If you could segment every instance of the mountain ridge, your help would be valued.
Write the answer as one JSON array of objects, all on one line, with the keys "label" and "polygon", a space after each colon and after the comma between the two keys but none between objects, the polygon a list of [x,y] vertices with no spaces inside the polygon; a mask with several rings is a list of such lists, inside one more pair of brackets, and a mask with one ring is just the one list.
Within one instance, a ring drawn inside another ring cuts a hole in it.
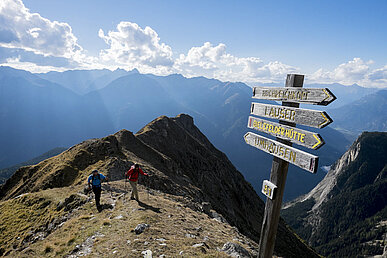
[{"label": "mountain ridge", "polygon": [[384,89],[363,97],[363,98],[339,108],[331,110],[332,115],[335,119],[335,124],[333,124],[334,128],[335,128],[358,134],[362,133],[364,131],[387,131],[387,116],[385,112],[384,112],[387,107],[387,89]]},{"label": "mountain ridge", "polygon": [[[74,146],[57,156],[44,161],[34,166],[20,168],[4,185],[0,186],[0,198],[3,202],[25,194],[29,192],[37,193],[51,189],[72,188],[79,188],[82,184],[91,170],[96,168],[104,172],[114,181],[119,182],[123,177],[123,172],[134,163],[140,163],[143,169],[153,175],[149,179],[141,178],[140,185],[145,184],[153,190],[178,197],[186,200],[190,207],[195,210],[204,202],[209,202],[215,211],[231,225],[237,227],[240,232],[256,241],[259,237],[264,205],[251,186],[235,168],[225,154],[216,149],[194,124],[192,117],[183,114],[173,118],[163,116],[156,119],[144,127],[136,134],[123,130],[103,138],[89,140]],[[276,243],[276,252],[289,257],[317,257],[314,251],[302,243],[288,228],[281,219],[279,227],[278,241]]]},{"label": "mountain ridge", "polygon": [[133,69],[132,71],[128,71],[121,69],[117,69],[113,71],[106,69],[102,69],[98,70],[70,70],[62,72],[55,72],[55,71],[44,73],[37,73],[36,75],[43,79],[56,83],[80,95],[86,94],[92,91],[98,90],[102,88],[119,77],[134,73],[138,73],[138,69]]}]

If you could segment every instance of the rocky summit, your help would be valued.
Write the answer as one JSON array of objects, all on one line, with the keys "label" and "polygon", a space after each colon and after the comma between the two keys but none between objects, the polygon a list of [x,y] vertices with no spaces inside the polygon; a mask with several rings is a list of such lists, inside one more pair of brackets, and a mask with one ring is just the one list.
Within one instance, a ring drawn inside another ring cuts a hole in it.
[{"label": "rocky summit", "polygon": [[[59,155],[43,161],[36,165],[23,167],[17,170],[13,176],[0,186],[0,248],[0,255],[27,257],[49,256],[74,257],[89,255],[95,256],[140,257],[253,257],[257,254],[264,204],[252,187],[236,169],[224,154],[215,148],[194,124],[193,120],[190,116],[182,114],[174,118],[159,117],[134,134],[125,130],[100,139],[91,139],[74,146]],[[284,257],[318,257],[316,253],[296,236],[281,219],[278,231],[275,254]],[[84,188],[87,177],[94,168],[110,178],[110,183],[103,183],[102,204],[102,212],[97,211],[91,194],[84,193]],[[133,163],[139,163],[143,170],[151,176],[139,178],[140,203],[132,200],[127,195],[131,188],[124,180],[124,174]]]}]

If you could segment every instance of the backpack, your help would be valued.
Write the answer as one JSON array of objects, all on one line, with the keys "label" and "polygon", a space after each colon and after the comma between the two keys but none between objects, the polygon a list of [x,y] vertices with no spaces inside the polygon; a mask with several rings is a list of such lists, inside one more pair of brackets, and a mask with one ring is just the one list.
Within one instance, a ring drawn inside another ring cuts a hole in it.
[{"label": "backpack", "polygon": [[134,174],[135,176],[137,172],[137,178],[138,178],[140,173],[140,169],[138,168],[139,169],[134,168],[132,173],[133,174],[129,175],[128,179],[132,178],[133,176],[134,178]]},{"label": "backpack", "polygon": [[[99,173],[97,176],[97,177],[100,181],[101,184],[101,177]],[[94,174],[93,176],[92,174],[92,184],[95,178]]]}]

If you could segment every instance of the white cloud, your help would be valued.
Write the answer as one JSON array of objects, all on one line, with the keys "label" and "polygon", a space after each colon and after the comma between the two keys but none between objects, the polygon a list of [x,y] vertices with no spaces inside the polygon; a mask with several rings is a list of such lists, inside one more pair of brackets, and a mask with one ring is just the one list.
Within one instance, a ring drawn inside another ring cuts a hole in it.
[{"label": "white cloud", "polygon": [[31,62],[25,62],[27,61],[21,62],[20,59],[20,55],[19,57],[13,58],[7,58],[4,63],[0,63],[0,66],[8,66],[16,69],[20,69],[32,72],[33,73],[43,73],[51,71],[63,71],[67,70],[66,68],[62,68],[53,66],[45,65],[39,65],[35,63]]},{"label": "white cloud", "polygon": [[82,47],[77,43],[77,39],[73,33],[71,27],[66,23],[55,21],[51,21],[42,17],[37,13],[31,13],[29,9],[26,8],[21,0],[1,0],[0,5],[0,46],[8,48],[17,48],[33,52],[36,54],[47,56],[55,56],[79,59],[82,57]]},{"label": "white cloud", "polygon": [[352,84],[364,79],[366,75],[369,71],[369,66],[373,61],[365,62],[360,58],[354,58],[353,60],[343,63],[339,65],[332,71],[326,71],[322,69],[318,70],[310,76],[310,79],[318,81],[335,82],[339,82],[345,84]]},{"label": "white cloud", "polygon": [[[59,71],[69,69],[99,69],[103,68],[114,69],[119,68],[129,69],[138,68],[141,72],[162,75],[174,73],[180,73],[187,77],[202,76],[219,79],[225,81],[241,81],[253,85],[266,82],[284,82],[287,73],[300,73],[302,69],[277,61],[265,62],[258,57],[239,57],[228,52],[225,44],[221,43],[214,45],[207,41],[201,46],[193,47],[183,54],[174,53],[169,45],[162,42],[156,31],[149,27],[141,28],[137,23],[121,21],[114,30],[104,32],[101,28],[97,34],[109,46],[101,50],[98,56],[89,56],[77,42],[77,37],[73,34],[71,26],[67,23],[49,20],[36,13],[32,13],[26,8],[21,0],[0,0],[0,64],[36,72],[43,72],[51,70]],[[354,58],[353,60],[340,64],[332,70],[320,69],[306,77],[310,82],[327,83],[357,84],[368,87],[387,87],[387,65],[381,68],[371,69],[372,61],[365,61],[360,58]]]},{"label": "white cloud", "polygon": [[280,80],[284,80],[286,73],[294,72],[298,71],[298,68],[284,64],[278,61],[270,62],[266,65],[260,58],[254,57],[238,57],[227,53],[225,44],[221,43],[214,47],[209,41],[198,47],[192,47],[186,55],[182,54],[175,60],[174,69],[178,72],[188,77],[197,76],[204,76],[229,81],[241,81],[250,83],[259,82],[270,82]]},{"label": "white cloud", "polygon": [[155,70],[169,70],[173,63],[172,55],[173,55],[171,47],[162,42],[161,44],[158,34],[151,28],[147,26],[143,29],[135,23],[121,21],[117,26],[116,31],[109,31],[106,35],[101,28],[98,34],[109,46],[109,48],[101,50],[100,57],[103,62],[107,62],[114,65],[120,65],[129,69],[138,68],[141,70],[158,72]]},{"label": "white cloud", "polygon": [[384,67],[377,69],[374,70],[367,75],[367,80],[374,82],[376,84],[386,87],[387,83],[387,65],[384,66]]},{"label": "white cloud", "polygon": [[341,64],[331,71],[328,71],[321,68],[314,73],[307,77],[310,82],[323,83],[340,83],[345,85],[358,84],[362,86],[369,87],[387,87],[387,65],[382,68],[372,70],[370,66],[373,64],[372,59],[366,62],[360,58],[353,58],[353,60]]},{"label": "white cloud", "polygon": [[369,69],[369,64],[372,62],[364,62],[362,59],[358,58],[354,58],[354,59],[346,63],[341,64],[336,68],[335,69],[333,73],[334,77],[335,80],[340,81],[344,83],[350,83],[358,81],[364,78],[364,76],[368,73]]}]

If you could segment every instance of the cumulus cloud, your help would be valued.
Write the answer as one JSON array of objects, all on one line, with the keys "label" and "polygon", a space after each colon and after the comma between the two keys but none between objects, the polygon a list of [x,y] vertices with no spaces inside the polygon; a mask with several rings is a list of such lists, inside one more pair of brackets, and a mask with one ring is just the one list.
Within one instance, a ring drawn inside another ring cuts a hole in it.
[{"label": "cumulus cloud", "polygon": [[154,70],[154,68],[165,69],[173,65],[173,61],[172,57],[173,53],[171,47],[162,42],[161,44],[158,34],[151,28],[147,26],[144,30],[136,23],[122,21],[117,26],[115,31],[110,31],[105,34],[101,28],[98,34],[109,46],[109,48],[101,50],[100,57],[103,62],[107,62],[112,64],[121,65],[125,67],[132,68],[149,69]]},{"label": "cumulus cloud", "polygon": [[384,66],[384,67],[377,69],[374,70],[367,75],[367,80],[374,82],[377,84],[378,84],[385,87],[387,86],[387,65]]},{"label": "cumulus cloud", "polygon": [[369,66],[372,62],[373,61],[365,62],[360,58],[354,58],[354,59],[346,63],[341,64],[336,68],[334,70],[332,74],[334,80],[339,81],[346,84],[355,82],[363,79],[368,72],[369,70]]},{"label": "cumulus cloud", "polygon": [[270,62],[266,64],[259,58],[255,57],[238,57],[226,52],[226,45],[222,43],[215,46],[208,42],[199,47],[192,47],[187,54],[182,54],[175,60],[174,69],[178,72],[189,77],[196,76],[204,76],[229,81],[258,82],[270,82],[278,80],[284,80],[284,76],[287,73],[296,72],[300,69],[282,63],[278,61]]},{"label": "cumulus cloud", "polygon": [[[51,70],[59,71],[69,69],[99,69],[106,68],[110,69],[123,68],[128,70],[136,68],[141,72],[162,75],[174,73],[180,73],[187,77],[202,76],[219,79],[225,81],[241,81],[253,85],[268,82],[283,82],[287,73],[298,73],[302,72],[300,68],[277,61],[265,62],[258,57],[239,57],[228,52],[225,43],[213,44],[209,42],[191,48],[185,53],[174,53],[169,45],[163,43],[155,30],[148,26],[144,28],[133,22],[122,21],[112,30],[107,31],[99,30],[98,35],[107,44],[106,48],[101,50],[98,56],[91,56],[79,45],[70,25],[64,22],[52,21],[47,19],[36,13],[31,13],[29,9],[24,6],[22,0],[0,0],[0,64],[36,72],[43,72]],[[356,83],[363,86],[372,87],[387,87],[387,65],[381,68],[371,68],[373,61],[365,61],[360,58],[354,59],[340,64],[332,70],[326,70],[322,68],[306,77],[310,82],[325,83],[331,83],[335,82],[349,85]]]},{"label": "cumulus cloud", "polygon": [[58,69],[63,68],[77,68],[78,64],[71,61],[73,60],[66,58],[62,57],[50,56],[39,55],[32,52],[21,49],[0,47],[0,62],[4,62],[7,60],[13,60],[17,59],[21,62],[28,62],[37,64],[39,66],[48,66],[57,67]]},{"label": "cumulus cloud", "polygon": [[369,71],[369,65],[373,62],[365,62],[360,58],[353,58],[355,59],[348,61],[350,62],[343,63],[339,65],[332,71],[327,71],[320,69],[311,75],[310,77],[312,80],[329,82],[334,81],[346,84],[351,84],[356,82],[365,78],[365,76]]},{"label": "cumulus cloud", "polygon": [[77,43],[77,39],[73,33],[71,27],[66,23],[51,21],[42,17],[37,13],[31,13],[29,9],[26,8],[21,0],[2,0],[0,3],[0,46],[10,48],[18,48],[33,52],[36,54],[45,55],[59,56],[68,58],[72,58],[82,53],[82,47]]},{"label": "cumulus cloud", "polygon": [[0,63],[0,66],[8,66],[16,69],[20,69],[32,72],[33,73],[43,73],[51,71],[63,71],[67,70],[67,68],[54,66],[46,65],[40,65],[33,62],[24,61],[20,61],[21,57],[19,55],[18,57],[8,58],[6,59],[4,63]]},{"label": "cumulus cloud", "polygon": [[373,64],[373,60],[365,61],[360,58],[355,58],[345,63],[339,64],[336,68],[331,71],[325,70],[321,68],[309,76],[308,80],[312,82],[323,83],[340,83],[345,85],[358,84],[367,87],[387,87],[387,65],[382,68],[376,69],[371,69],[371,65]]}]

